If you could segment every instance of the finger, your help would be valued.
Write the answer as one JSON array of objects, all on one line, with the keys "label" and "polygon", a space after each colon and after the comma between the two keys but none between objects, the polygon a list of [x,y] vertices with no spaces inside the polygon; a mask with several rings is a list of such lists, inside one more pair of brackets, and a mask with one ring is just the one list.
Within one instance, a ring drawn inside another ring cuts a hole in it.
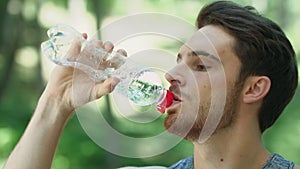
[{"label": "finger", "polygon": [[75,61],[78,57],[80,53],[81,49],[81,42],[79,38],[75,38],[72,43],[66,55],[66,57],[68,60]]},{"label": "finger", "polygon": [[82,33],[83,38],[86,39],[87,39],[88,36],[87,33]]},{"label": "finger", "polygon": [[107,79],[102,83],[95,84],[94,89],[95,89],[94,94],[95,92],[95,98],[97,99],[103,96],[104,95],[111,93],[114,89],[116,85],[120,82],[120,79],[119,79],[115,77],[112,77]]},{"label": "finger", "polygon": [[106,64],[105,61],[107,57],[107,53],[106,52],[102,52],[102,50],[104,47],[104,45],[102,41],[100,40],[95,39],[91,41],[92,46],[97,49],[95,50],[91,50],[95,53],[91,54],[93,55],[92,59],[93,58],[94,67],[98,69],[101,69],[102,70],[106,68]]},{"label": "finger", "polygon": [[126,57],[127,56],[127,52],[123,49],[120,49],[116,51],[118,52],[118,53]]},{"label": "finger", "polygon": [[93,46],[95,46],[97,48],[103,48],[103,42],[100,40],[92,40],[91,42]]},{"label": "finger", "polygon": [[107,51],[109,52],[113,52],[112,51],[114,47],[114,46],[110,41],[106,41],[104,44],[103,48]]}]

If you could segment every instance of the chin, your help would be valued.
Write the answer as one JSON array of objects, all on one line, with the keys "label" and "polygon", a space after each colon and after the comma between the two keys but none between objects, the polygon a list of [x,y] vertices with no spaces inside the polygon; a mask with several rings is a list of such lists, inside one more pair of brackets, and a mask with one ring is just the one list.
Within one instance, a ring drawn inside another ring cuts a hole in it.
[{"label": "chin", "polygon": [[170,133],[178,136],[185,139],[193,142],[194,141],[198,139],[200,135],[200,133],[203,127],[203,123],[202,123],[198,121],[190,121],[181,114],[178,113],[177,109],[170,109],[167,111],[167,115],[164,120],[164,126],[166,130]]},{"label": "chin", "polygon": [[175,113],[170,113],[170,111],[167,111],[167,115],[164,120],[164,126],[167,131],[172,132],[168,130],[171,128],[171,127],[175,122],[177,118],[177,114]]},{"label": "chin", "polygon": [[189,140],[190,136],[189,137],[190,131],[194,129],[191,129],[187,124],[186,126],[183,119],[177,119],[183,117],[179,117],[177,113],[170,113],[170,111],[166,117],[165,116],[164,125],[165,129],[170,133]]},{"label": "chin", "polygon": [[171,105],[168,109],[167,107],[166,112],[167,115],[164,120],[164,125],[165,129],[169,131],[168,129],[174,124],[177,119],[178,115],[180,111],[180,106],[178,107],[179,104],[175,105]]}]

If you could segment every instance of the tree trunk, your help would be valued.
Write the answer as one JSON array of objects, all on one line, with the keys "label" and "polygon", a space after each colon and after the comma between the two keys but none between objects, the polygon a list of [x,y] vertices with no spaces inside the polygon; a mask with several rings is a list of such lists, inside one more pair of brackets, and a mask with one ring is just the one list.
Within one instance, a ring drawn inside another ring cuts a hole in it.
[{"label": "tree trunk", "polygon": [[[20,24],[21,24],[23,19],[22,20],[21,14],[12,15],[6,12],[5,13],[1,19],[0,17],[2,28],[0,46],[1,46],[0,53],[3,55],[4,59],[4,66],[2,71],[1,69],[0,90],[0,101],[3,99],[4,93],[11,76],[13,69],[16,51],[18,48],[20,40],[20,36],[18,34],[23,31],[21,31],[22,27]],[[8,10],[3,10],[6,11]]]}]

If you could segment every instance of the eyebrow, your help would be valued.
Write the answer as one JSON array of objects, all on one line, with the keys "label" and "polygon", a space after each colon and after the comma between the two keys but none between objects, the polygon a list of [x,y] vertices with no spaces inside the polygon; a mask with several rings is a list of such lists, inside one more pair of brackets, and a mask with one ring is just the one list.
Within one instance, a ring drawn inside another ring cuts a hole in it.
[{"label": "eyebrow", "polygon": [[[192,51],[188,53],[188,55],[192,55],[197,56],[201,55],[202,56],[206,56],[211,58],[219,62],[221,62],[219,58],[214,55],[209,53],[205,51],[198,50],[196,51]],[[179,52],[177,56],[177,61],[182,58],[182,56]]]},{"label": "eyebrow", "polygon": [[197,56],[201,55],[202,56],[206,56],[211,58],[219,62],[220,62],[220,59],[214,55],[209,53],[205,51],[203,51],[197,50],[199,51],[194,51],[190,52],[194,55],[198,55]]}]

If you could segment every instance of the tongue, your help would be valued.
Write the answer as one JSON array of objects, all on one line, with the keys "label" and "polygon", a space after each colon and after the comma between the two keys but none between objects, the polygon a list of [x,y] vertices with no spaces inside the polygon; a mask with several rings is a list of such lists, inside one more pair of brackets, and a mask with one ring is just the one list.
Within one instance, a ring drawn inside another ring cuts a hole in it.
[{"label": "tongue", "polygon": [[165,99],[161,104],[157,105],[157,110],[161,113],[163,114],[165,111],[165,109],[169,107],[172,103],[174,96],[175,95],[171,92],[167,90],[166,98]]}]

